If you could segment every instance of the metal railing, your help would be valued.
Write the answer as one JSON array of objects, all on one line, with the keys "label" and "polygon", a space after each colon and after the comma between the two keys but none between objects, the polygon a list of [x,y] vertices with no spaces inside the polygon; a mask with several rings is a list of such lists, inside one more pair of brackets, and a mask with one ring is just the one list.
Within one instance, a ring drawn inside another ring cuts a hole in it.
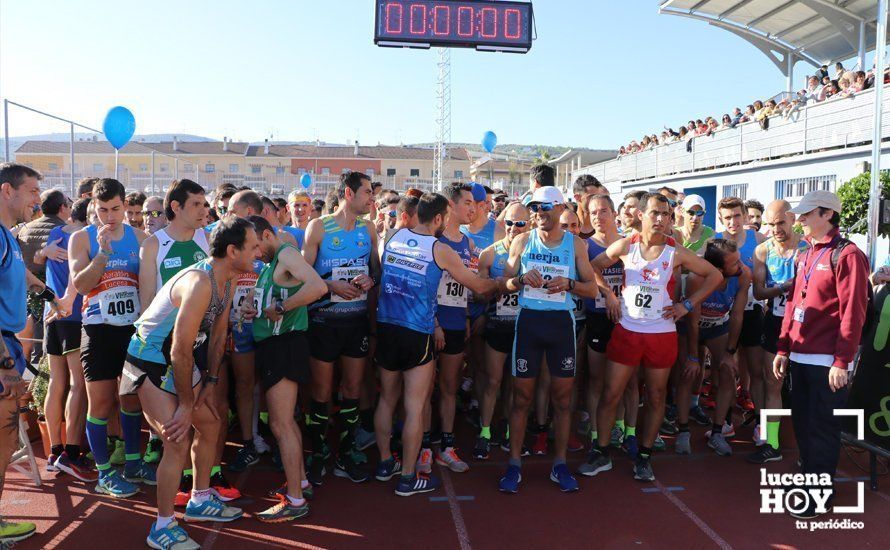
[{"label": "metal railing", "polygon": [[[874,89],[870,89],[845,98],[838,98],[802,106],[789,117],[777,116],[770,117],[768,129],[763,130],[757,122],[744,123],[732,128],[718,130],[711,135],[694,137],[688,151],[686,141],[661,145],[651,149],[581,168],[573,173],[573,178],[583,174],[592,174],[605,184],[630,182],[714,169],[791,156],[845,148],[872,143]],[[882,134],[886,139],[890,134],[890,117],[883,117]],[[890,109],[890,94],[883,101],[883,109]]]}]

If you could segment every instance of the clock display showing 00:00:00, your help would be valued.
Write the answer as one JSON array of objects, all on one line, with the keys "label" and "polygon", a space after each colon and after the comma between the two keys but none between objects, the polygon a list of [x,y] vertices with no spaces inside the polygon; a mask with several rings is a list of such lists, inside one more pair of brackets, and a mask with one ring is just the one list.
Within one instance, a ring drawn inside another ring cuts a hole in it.
[{"label": "clock display showing 00:00:00", "polygon": [[415,2],[388,1],[379,4],[378,39],[437,40],[460,43],[508,43],[529,44],[529,30],[530,4],[512,4],[498,5],[492,2],[469,3]]}]

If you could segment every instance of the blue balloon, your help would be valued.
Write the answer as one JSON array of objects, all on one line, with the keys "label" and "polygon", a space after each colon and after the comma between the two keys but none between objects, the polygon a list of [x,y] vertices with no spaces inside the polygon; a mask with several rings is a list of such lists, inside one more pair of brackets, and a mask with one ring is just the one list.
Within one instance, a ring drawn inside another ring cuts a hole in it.
[{"label": "blue balloon", "polygon": [[482,145],[485,150],[490,153],[494,150],[497,144],[497,137],[495,133],[491,131],[487,131],[484,135],[482,141]]},{"label": "blue balloon", "polygon": [[109,110],[105,118],[103,125],[103,132],[106,138],[112,145],[115,149],[119,150],[127,144],[134,134],[136,126],[134,116],[127,108],[120,106],[116,106]]},{"label": "blue balloon", "polygon": [[312,182],[312,179],[310,175],[311,174],[305,173],[300,177],[300,182],[303,187],[307,189],[311,186]]}]

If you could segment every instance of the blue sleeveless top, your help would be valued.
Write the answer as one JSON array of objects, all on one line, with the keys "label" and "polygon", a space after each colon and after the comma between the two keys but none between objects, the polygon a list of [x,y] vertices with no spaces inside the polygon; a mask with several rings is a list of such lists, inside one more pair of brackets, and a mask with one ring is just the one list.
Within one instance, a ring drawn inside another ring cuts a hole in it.
[{"label": "blue sleeveless top", "polygon": [[[753,260],[754,252],[758,244],[756,238],[756,231],[753,229],[746,229],[746,237],[745,244],[737,250],[740,252],[740,259],[749,269],[753,269]],[[723,231],[714,235],[718,238],[727,238]]]},{"label": "blue sleeveless top", "polygon": [[[451,279],[450,275],[445,275],[440,283],[438,303],[436,316],[440,326],[445,330],[465,330],[468,313],[468,308],[471,298],[467,289],[462,285]],[[454,242],[443,235],[439,238],[439,242],[453,249],[459,255],[465,266],[470,268],[478,259],[470,248],[470,239],[464,234],[459,242]],[[463,307],[446,305],[450,301],[462,301],[468,305]],[[484,308],[484,304],[480,305]]]},{"label": "blue sleeveless top", "polygon": [[[603,270],[603,275],[614,294],[621,300],[621,291],[623,286],[624,276],[623,262],[619,261],[617,263]],[[585,305],[587,310],[595,313],[606,314],[605,302],[605,298],[601,296],[596,299],[585,299]],[[588,258],[591,261],[605,251],[608,248],[601,246],[591,238],[587,238]]]},{"label": "blue sleeveless top", "polygon": [[293,236],[297,243],[298,248],[302,249],[304,241],[305,235],[305,230],[297,227],[289,226],[284,226],[279,228],[287,232]]},{"label": "blue sleeveless top", "polygon": [[[70,271],[68,261],[59,261],[47,258],[46,265],[46,284],[60,299],[64,294],[69,283]],[[57,226],[50,231],[47,243],[53,243],[60,240],[57,245],[66,251],[69,245],[71,234],[62,230],[63,226]],[[83,298],[80,294],[77,294],[73,303],[71,314],[67,317],[57,320],[66,321],[73,321],[80,322],[82,317],[81,311]],[[49,305],[47,304],[44,311],[45,315],[49,313]]]},{"label": "blue sleeveless top", "polygon": [[[125,326],[133,324],[141,312],[138,294],[139,266],[139,243],[133,228],[128,225],[123,225],[124,232],[120,240],[111,242],[112,253],[106,264],[104,273],[94,289],[84,298],[82,324],[109,324],[115,326]],[[90,245],[89,257],[91,261],[99,252],[97,237],[98,228],[92,224],[84,228],[89,237]]]},{"label": "blue sleeveless top", "polygon": [[[546,281],[559,276],[577,279],[574,251],[574,235],[565,231],[560,244],[554,248],[549,248],[539,239],[539,230],[533,230],[530,234],[521,258],[520,274],[529,272],[533,269],[537,269]],[[548,294],[545,288],[536,289],[526,285],[520,294],[519,303],[522,308],[537,310],[559,310],[572,311],[575,306],[571,294],[567,292]]]},{"label": "blue sleeveless top", "polygon": [[701,316],[699,322],[700,328],[711,328],[724,325],[729,319],[729,313],[733,306],[734,300],[739,288],[739,280],[737,275],[726,279],[726,288],[722,290],[716,290],[706,298],[701,305]]},{"label": "blue sleeveless top", "polygon": [[[514,329],[519,307],[518,299],[519,292],[510,294],[506,294],[490,301],[488,307],[487,327],[497,330]],[[491,279],[502,277],[509,257],[509,251],[502,241],[494,243],[494,257],[489,273]]]},{"label": "blue sleeveless top", "polygon": [[479,233],[474,233],[470,231],[469,226],[460,226],[460,232],[472,239],[476,248],[474,252],[478,255],[483,250],[494,244],[496,221],[491,219],[489,219],[485,226],[481,229]]},{"label": "blue sleeveless top", "polygon": [[431,235],[423,235],[404,228],[396,232],[385,245],[382,257],[382,272],[378,304],[377,321],[400,326],[422,333],[433,334],[435,327],[435,320],[437,305],[437,291],[443,271],[435,261],[433,250],[438,238]]},{"label": "blue sleeveless top", "polygon": [[0,282],[0,330],[12,332],[19,332],[25,328],[27,312],[26,275],[26,269],[20,247],[12,233],[4,226],[0,224]]},{"label": "blue sleeveless top", "polygon": [[[338,225],[333,215],[322,217],[325,232],[312,268],[326,281],[336,279],[348,281],[362,274],[369,274],[369,260],[371,252],[371,239],[367,224],[363,219],[356,219],[354,229],[347,231]],[[330,324],[356,322],[367,322],[367,293],[354,300],[346,301],[333,293],[329,293],[310,305],[309,310],[310,321]]]}]

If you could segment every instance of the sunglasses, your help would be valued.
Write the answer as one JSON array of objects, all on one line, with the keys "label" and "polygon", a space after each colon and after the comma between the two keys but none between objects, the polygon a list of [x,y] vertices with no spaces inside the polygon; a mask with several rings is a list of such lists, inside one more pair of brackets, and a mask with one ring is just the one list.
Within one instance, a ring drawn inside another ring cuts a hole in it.
[{"label": "sunglasses", "polygon": [[525,227],[528,223],[527,221],[522,221],[504,220],[504,223],[506,227],[511,227],[515,225],[517,228],[521,228]]},{"label": "sunglasses", "polygon": [[218,206],[216,209],[220,216],[225,215],[228,211],[228,207],[224,206]]},{"label": "sunglasses", "polygon": [[677,201],[671,199],[666,197],[670,207],[674,209],[677,205]]},{"label": "sunglasses", "polygon": [[543,212],[547,212],[551,211],[554,207],[554,203],[546,202],[548,203],[533,203],[529,205],[529,209],[534,213]]},{"label": "sunglasses", "polygon": [[393,210],[389,210],[391,211],[388,211],[388,216],[392,218],[395,218],[397,215],[397,211]]},{"label": "sunglasses", "polygon": [[564,224],[561,224],[561,229],[566,230],[567,230],[570,228],[570,224],[566,223],[562,223]]},{"label": "sunglasses", "polygon": [[143,216],[151,218],[158,218],[162,216],[163,212],[159,210],[151,210],[147,211],[142,211]]},{"label": "sunglasses", "polygon": [[493,198],[493,202],[499,203],[506,202],[506,198],[504,197]]},{"label": "sunglasses", "polygon": [[699,217],[703,217],[705,215],[705,211],[703,210],[697,210],[699,211],[693,210],[687,210],[687,214],[691,216]]}]

